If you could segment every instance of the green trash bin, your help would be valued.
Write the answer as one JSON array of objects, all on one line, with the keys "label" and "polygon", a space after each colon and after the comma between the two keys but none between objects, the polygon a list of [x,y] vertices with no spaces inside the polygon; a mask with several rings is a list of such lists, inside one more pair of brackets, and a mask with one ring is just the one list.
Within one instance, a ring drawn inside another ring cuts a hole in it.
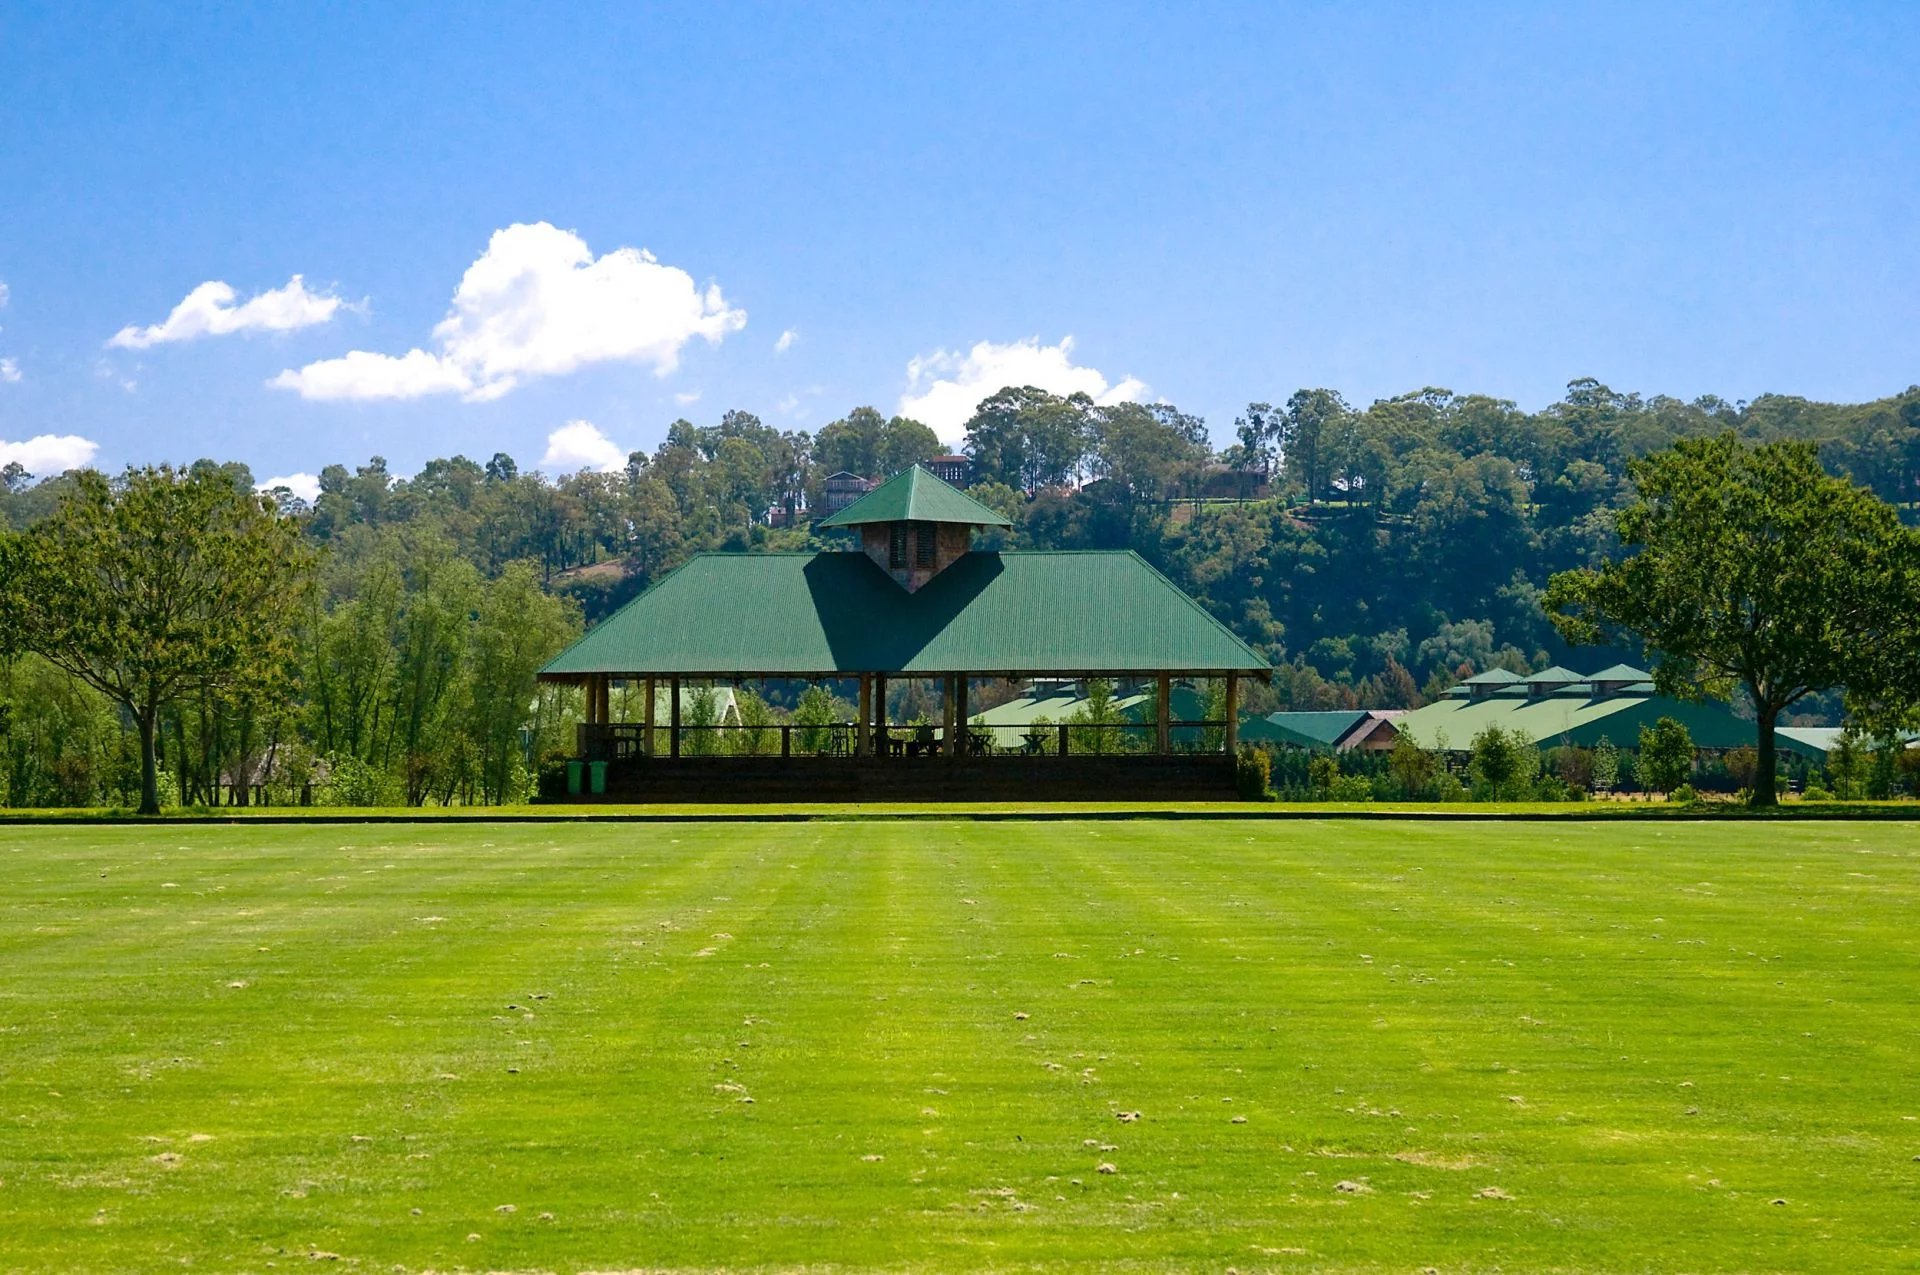
[{"label": "green trash bin", "polygon": [[567,765],[567,793],[571,796],[578,796],[582,793],[583,762],[579,760],[568,760]]},{"label": "green trash bin", "polygon": [[590,792],[594,795],[604,795],[606,791],[606,780],[608,764],[605,760],[596,760],[589,763],[589,770]]}]

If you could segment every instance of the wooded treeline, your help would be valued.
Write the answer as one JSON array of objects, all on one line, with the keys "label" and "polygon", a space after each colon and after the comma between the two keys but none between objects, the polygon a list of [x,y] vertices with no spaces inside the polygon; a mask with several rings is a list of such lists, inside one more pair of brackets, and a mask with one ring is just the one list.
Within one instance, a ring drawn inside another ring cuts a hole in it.
[{"label": "wooded treeline", "polygon": [[[1014,529],[982,540],[1015,548],[1134,548],[1280,667],[1273,687],[1252,694],[1250,709],[1412,706],[1466,673],[1497,666],[1523,670],[1570,658],[1539,602],[1550,575],[1617,555],[1614,515],[1631,500],[1627,462],[1678,440],[1730,432],[1750,441],[1813,440],[1824,467],[1873,491],[1913,523],[1920,494],[1920,387],[1871,403],[1839,406],[1774,395],[1749,403],[1637,397],[1585,379],[1538,413],[1495,398],[1428,389],[1356,408],[1326,388],[1250,405],[1234,423],[1232,444],[1214,452],[1204,422],[1167,405],[1101,405],[1016,386],[983,400],[967,431],[975,496],[1011,517]],[[499,801],[525,795],[529,756],[567,744],[572,711],[563,692],[534,693],[531,673],[570,637],[697,551],[801,550],[839,542],[810,530],[826,476],[841,470],[880,477],[945,450],[926,426],[861,407],[815,433],[779,430],[740,410],[707,427],[677,420],[654,451],[633,453],[623,471],[547,477],[506,457],[434,459],[410,477],[392,474],[383,459],[325,468],[311,508],[284,490],[276,498],[322,561],[295,625],[299,655],[276,692],[253,703],[204,698],[162,717],[162,750],[175,800],[212,800],[216,783],[272,772],[284,798],[322,763],[330,784],[369,799]],[[86,804],[124,796],[137,756],[121,713],[39,657],[20,656],[0,672],[9,803]],[[46,518],[75,479],[26,475],[13,467],[0,476],[0,518],[16,530]],[[243,466],[200,463],[243,488],[254,482]]]}]

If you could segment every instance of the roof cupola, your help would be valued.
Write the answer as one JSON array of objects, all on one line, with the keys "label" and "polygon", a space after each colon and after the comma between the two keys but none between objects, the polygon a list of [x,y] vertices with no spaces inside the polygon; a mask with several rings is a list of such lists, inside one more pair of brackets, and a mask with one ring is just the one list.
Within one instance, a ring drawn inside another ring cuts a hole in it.
[{"label": "roof cupola", "polygon": [[824,529],[848,528],[858,533],[863,551],[901,587],[913,593],[970,550],[974,526],[1012,527],[1011,521],[916,465],[892,477],[818,525]]}]

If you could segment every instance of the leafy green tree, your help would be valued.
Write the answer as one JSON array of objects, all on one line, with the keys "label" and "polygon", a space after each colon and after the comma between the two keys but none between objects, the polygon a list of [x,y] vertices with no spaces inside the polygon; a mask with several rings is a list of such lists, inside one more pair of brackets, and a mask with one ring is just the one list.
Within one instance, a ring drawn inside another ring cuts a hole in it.
[{"label": "leafy green tree", "polygon": [[1524,736],[1515,731],[1504,730],[1496,724],[1490,723],[1471,739],[1470,746],[1470,772],[1475,781],[1486,786],[1494,800],[1500,800],[1503,793],[1512,795],[1531,782],[1538,770],[1539,755]]},{"label": "leafy green tree", "polygon": [[139,735],[141,760],[140,813],[159,812],[156,739],[163,710],[194,692],[283,694],[294,653],[293,623],[311,581],[313,553],[302,544],[299,524],[225,472],[208,467],[184,471],[165,466],[129,470],[116,481],[91,471],[81,473],[53,513],[10,545],[5,566],[6,633],[17,643],[90,685],[129,712]]},{"label": "leafy green tree", "polygon": [[1094,409],[1091,398],[1081,392],[1064,398],[1032,386],[1004,388],[982,401],[967,425],[966,452],[973,461],[978,481],[1001,482],[1028,492],[1068,481],[1082,470],[1090,440],[1090,416]]},{"label": "leafy green tree", "polygon": [[833,725],[839,720],[834,697],[825,687],[815,684],[807,687],[802,693],[792,715],[792,720],[796,730],[795,746],[804,753],[816,755],[827,751],[831,745]]},{"label": "leafy green tree", "polygon": [[495,804],[513,800],[524,777],[517,773],[524,765],[520,732],[530,724],[537,698],[537,674],[541,666],[578,633],[579,621],[565,603],[541,590],[537,568],[529,562],[514,563],[483,589],[475,618],[468,663],[471,704],[467,731],[474,747],[484,800]]},{"label": "leafy green tree", "polygon": [[763,697],[751,688],[742,685],[735,691],[735,703],[741,729],[732,733],[732,752],[744,755],[777,755],[780,750],[780,739],[776,715]]},{"label": "leafy green tree", "polygon": [[1594,791],[1604,793],[1613,791],[1621,781],[1621,757],[1618,749],[1607,737],[1602,736],[1592,751],[1592,782]]},{"label": "leafy green tree", "polygon": [[1418,800],[1428,795],[1439,769],[1438,758],[1415,743],[1411,736],[1403,734],[1397,737],[1388,758],[1388,769],[1407,800]]},{"label": "leafy green tree", "polygon": [[1105,754],[1125,751],[1130,742],[1123,727],[1130,719],[1116,706],[1112,681],[1102,678],[1092,678],[1087,681],[1085,701],[1065,720],[1069,727],[1069,748],[1076,753]]},{"label": "leafy green tree", "polygon": [[1864,796],[1872,767],[1870,752],[1855,729],[1849,728],[1839,735],[1827,754],[1827,768],[1836,795],[1845,800],[1855,800]]},{"label": "leafy green tree", "polygon": [[[1637,500],[1618,515],[1618,536],[1633,554],[1619,562],[1555,575],[1545,598],[1556,627],[1569,642],[1592,643],[1632,636],[1660,655],[1655,682],[1669,694],[1727,696],[1739,686],[1756,709],[1758,762],[1751,800],[1756,807],[1775,804],[1776,722],[1782,712],[1809,694],[1837,687],[1886,688],[1899,680],[1893,635],[1911,632],[1920,603],[1913,590],[1911,537],[1884,501],[1823,471],[1811,444],[1787,442],[1750,447],[1728,433],[1686,441],[1629,465]],[[1604,452],[1608,425],[1582,416],[1588,443]]]},{"label": "leafy green tree", "polygon": [[1642,726],[1639,735],[1639,768],[1642,781],[1655,791],[1669,793],[1690,779],[1695,761],[1695,747],[1690,734],[1682,723],[1669,716],[1662,716],[1651,726]]},{"label": "leafy green tree", "polygon": [[682,724],[684,733],[681,746],[683,754],[693,756],[715,755],[725,751],[722,733],[714,728],[720,726],[719,703],[714,687],[698,686],[687,691]]},{"label": "leafy green tree", "polygon": [[1328,471],[1328,455],[1332,441],[1352,412],[1337,392],[1326,389],[1301,389],[1291,396],[1286,404],[1284,420],[1278,427],[1278,444],[1284,480],[1310,503],[1322,497]]}]

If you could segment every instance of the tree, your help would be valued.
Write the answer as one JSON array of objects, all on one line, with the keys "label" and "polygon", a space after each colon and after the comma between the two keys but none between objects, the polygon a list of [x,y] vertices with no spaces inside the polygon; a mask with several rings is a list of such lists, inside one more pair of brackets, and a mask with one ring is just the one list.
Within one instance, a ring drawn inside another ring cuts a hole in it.
[{"label": "tree", "polygon": [[[1666,694],[1725,697],[1742,687],[1757,711],[1757,759],[1752,805],[1775,805],[1775,726],[1780,713],[1810,693],[1841,687],[1898,699],[1903,677],[1899,641],[1910,641],[1920,604],[1912,533],[1901,528],[1894,509],[1860,488],[1823,472],[1812,444],[1787,442],[1750,447],[1729,433],[1686,441],[1628,465],[1638,498],[1616,518],[1620,541],[1635,553],[1621,561],[1553,576],[1545,601],[1556,628],[1571,643],[1596,643],[1631,636],[1659,655],[1655,682]],[[1607,429],[1593,418],[1612,412],[1612,404],[1582,406],[1586,444],[1604,452]]]},{"label": "tree", "polygon": [[1871,768],[1871,757],[1856,729],[1848,728],[1837,738],[1827,754],[1827,770],[1836,795],[1843,799],[1854,800],[1864,796]]},{"label": "tree", "polygon": [[1684,725],[1670,716],[1662,716],[1651,726],[1643,726],[1639,733],[1639,767],[1643,782],[1656,791],[1669,793],[1690,779],[1695,757],[1694,743]]},{"label": "tree", "polygon": [[1126,751],[1131,742],[1123,728],[1130,720],[1115,704],[1113,682],[1102,677],[1087,680],[1085,702],[1065,719],[1070,728],[1070,748],[1077,753],[1103,754]]},{"label": "tree", "polygon": [[1606,793],[1618,786],[1621,778],[1620,755],[1619,750],[1606,736],[1602,736],[1592,751],[1592,783],[1594,791]]},{"label": "tree", "polygon": [[482,590],[470,641],[467,677],[472,701],[467,732],[476,750],[482,793],[487,801],[500,804],[514,797],[514,766],[523,757],[519,734],[535,711],[538,669],[580,631],[577,614],[564,602],[542,591],[534,564],[516,561]]},{"label": "tree", "polygon": [[1497,724],[1490,724],[1472,738],[1470,770],[1476,782],[1486,784],[1494,800],[1499,800],[1503,790],[1513,790],[1531,779],[1537,766],[1537,754],[1520,733],[1502,730]]},{"label": "tree", "polygon": [[1397,737],[1388,759],[1388,767],[1406,799],[1417,800],[1426,796],[1438,770],[1438,762],[1435,755],[1418,746],[1410,735],[1403,734]]},{"label": "tree", "polygon": [[184,471],[163,467],[129,470],[116,481],[92,471],[81,472],[53,514],[12,543],[4,571],[8,635],[22,649],[32,651],[98,690],[129,712],[138,732],[141,758],[140,814],[158,813],[156,738],[162,711],[189,694],[284,695],[294,653],[293,624],[311,580],[314,555],[302,544],[299,524],[225,472],[210,468]]}]

